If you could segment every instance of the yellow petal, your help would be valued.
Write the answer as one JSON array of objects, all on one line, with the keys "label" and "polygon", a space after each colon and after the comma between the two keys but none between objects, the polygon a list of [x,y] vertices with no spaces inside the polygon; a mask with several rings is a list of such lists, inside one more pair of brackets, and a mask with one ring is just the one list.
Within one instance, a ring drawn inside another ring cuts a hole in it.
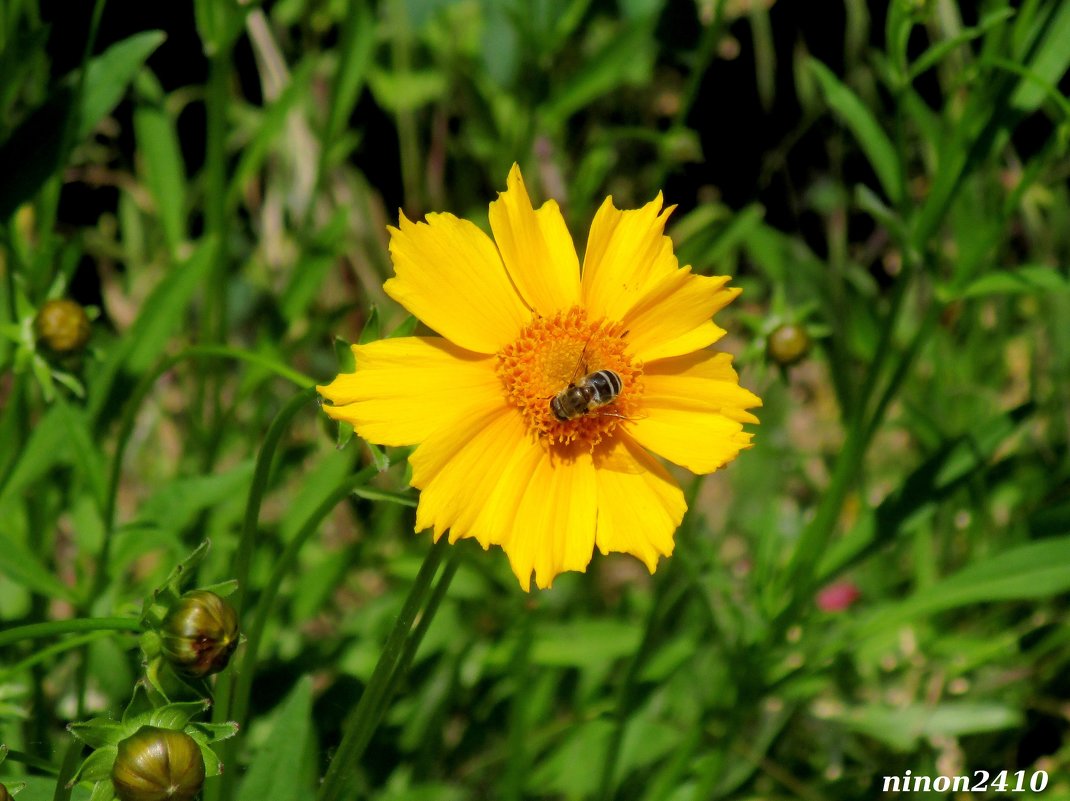
[{"label": "yellow petal", "polygon": [[738,376],[732,366],[731,354],[709,351],[699,351],[691,354],[648,362],[644,368],[644,401],[655,407],[716,413],[741,423],[759,423],[758,418],[744,410],[762,406],[760,398],[739,385]]},{"label": "yellow petal", "polygon": [[515,338],[520,330],[530,319],[530,313],[512,285],[492,240],[474,224],[449,214],[428,214],[426,223],[412,223],[402,213],[398,228],[390,227],[390,250],[396,275],[385,283],[384,288],[389,295],[436,332],[462,347],[481,353],[493,353]]},{"label": "yellow petal", "polygon": [[602,459],[596,454],[596,475],[598,499],[596,542],[601,553],[620,552],[632,554],[643,562],[651,573],[655,571],[659,556],[671,555],[674,545],[673,536],[683,517],[686,505],[682,491],[661,465],[626,435],[617,434]]},{"label": "yellow petal", "polygon": [[565,459],[547,454],[536,463],[516,511],[513,526],[506,532],[501,544],[522,587],[527,591],[533,569],[538,588],[550,587],[555,576],[566,571],[585,571],[593,554],[597,512],[597,491],[595,473],[591,453],[577,451]]},{"label": "yellow petal", "polygon": [[354,345],[357,372],[337,376],[329,385],[317,387],[321,395],[335,405],[323,407],[328,416],[353,424],[358,435],[371,442],[386,445],[412,445],[423,441],[438,429],[453,426],[458,419],[477,418],[505,404],[500,381],[495,373],[495,358],[467,351],[439,337],[408,337],[382,340],[365,345]]},{"label": "yellow petal", "polygon": [[726,276],[709,277],[690,274],[690,267],[685,267],[666,276],[647,291],[622,318],[633,352],[639,360],[648,361],[689,353],[706,347],[724,335],[725,331],[712,322],[711,317],[739,294],[738,288],[724,288],[730,278]]},{"label": "yellow petal", "polygon": [[[502,533],[511,527],[517,499],[515,495],[526,487],[527,478],[543,455],[542,450],[528,435],[522,419],[515,409],[504,406],[487,414],[467,416],[452,426],[438,430],[409,456],[413,471],[412,484],[421,490],[416,521],[416,530],[433,529],[436,539],[450,528],[450,540],[473,536],[486,548],[493,542],[500,542]],[[494,519],[488,521],[493,527],[475,527],[475,519],[489,510]],[[505,507],[498,508],[503,498],[507,501]]]},{"label": "yellow petal", "polygon": [[621,319],[638,298],[658,282],[676,271],[679,267],[670,239],[664,235],[665,222],[675,206],[662,210],[663,199],[660,193],[654,200],[637,210],[617,210],[609,196],[604,202],[592,222],[585,253],[582,280],[583,305],[592,318],[606,317],[616,320]]},{"label": "yellow petal", "polygon": [[639,444],[656,454],[697,474],[713,472],[736,457],[741,450],[750,446],[751,434],[742,431],[742,423],[725,415],[708,411],[682,408],[676,403],[648,397],[644,394],[642,416],[628,424],[628,432]]},{"label": "yellow petal", "polygon": [[547,201],[537,212],[533,208],[518,166],[514,163],[507,180],[507,188],[489,207],[489,220],[496,243],[513,282],[530,309],[545,317],[579,304],[579,265],[574,245],[556,201]]},{"label": "yellow petal", "polygon": [[579,453],[569,460],[551,459],[546,450],[529,436],[519,414],[507,408],[477,420],[467,420],[451,428],[438,431],[413,452],[410,459],[413,469],[412,484],[422,490],[417,512],[416,529],[432,528],[437,539],[449,528],[451,542],[463,537],[474,537],[486,548],[493,543],[502,546],[523,589],[528,590],[533,570],[538,587],[549,587],[554,577],[565,570],[584,570],[593,554],[596,500],[593,463],[589,453]]}]

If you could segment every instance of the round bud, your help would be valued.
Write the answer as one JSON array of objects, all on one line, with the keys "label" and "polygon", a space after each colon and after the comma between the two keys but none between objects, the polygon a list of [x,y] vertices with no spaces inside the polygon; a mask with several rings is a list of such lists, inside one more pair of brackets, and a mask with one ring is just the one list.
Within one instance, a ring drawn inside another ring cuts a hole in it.
[{"label": "round bud", "polygon": [[811,344],[810,337],[803,326],[796,324],[782,324],[771,332],[767,341],[767,353],[770,360],[784,367],[792,365],[803,359],[809,351]]},{"label": "round bud", "polygon": [[238,621],[234,609],[217,594],[204,590],[195,590],[184,594],[166,616],[160,632],[164,656],[178,674],[192,678],[202,678],[225,669],[239,641]]},{"label": "round bud", "polygon": [[34,322],[37,337],[55,353],[71,353],[82,349],[88,342],[90,335],[90,322],[84,309],[76,302],[66,299],[54,299],[46,302],[40,309]]},{"label": "round bud", "polygon": [[204,760],[198,744],[188,735],[183,732],[143,725],[134,735],[118,743],[118,752],[112,771],[112,782],[119,801],[190,801],[201,791],[206,773]]}]

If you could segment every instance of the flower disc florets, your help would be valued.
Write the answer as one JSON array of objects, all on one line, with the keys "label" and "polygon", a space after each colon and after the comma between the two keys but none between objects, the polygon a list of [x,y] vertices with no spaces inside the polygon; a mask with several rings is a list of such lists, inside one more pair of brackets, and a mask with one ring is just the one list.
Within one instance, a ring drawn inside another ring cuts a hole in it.
[{"label": "flower disc florets", "polygon": [[[497,355],[497,371],[508,398],[519,410],[530,430],[550,445],[575,443],[586,450],[591,450],[621,423],[636,416],[642,392],[642,366],[627,354],[627,332],[621,323],[604,320],[590,320],[582,308],[575,307],[550,317],[536,316],[521,332],[515,341],[505,346]],[[569,420],[559,420],[551,410],[551,401],[556,395],[584,377],[600,370],[611,370],[621,378],[622,389],[612,403]]]}]

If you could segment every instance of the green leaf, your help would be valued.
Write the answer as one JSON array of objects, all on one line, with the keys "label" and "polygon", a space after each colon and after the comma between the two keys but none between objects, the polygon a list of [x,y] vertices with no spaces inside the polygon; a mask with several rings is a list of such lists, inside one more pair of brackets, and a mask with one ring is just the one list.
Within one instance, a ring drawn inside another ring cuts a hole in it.
[{"label": "green leaf", "polygon": [[[1016,22],[1014,33],[1016,51],[1010,60],[1002,59],[1004,64],[1013,62],[1020,73],[1015,82],[996,75],[986,84],[978,84],[954,128],[941,137],[939,164],[928,195],[916,219],[913,236],[915,246],[922,249],[941,223],[965,177],[1005,144],[1020,121],[1035,110],[1047,98],[1070,66],[1070,3],[1047,4],[1037,17],[1021,14]],[[997,53],[986,53],[986,59],[994,64],[1000,61]],[[992,35],[999,36],[998,28]]]},{"label": "green leaf", "polygon": [[1044,598],[1070,591],[1070,535],[1014,547],[994,556],[968,565],[953,575],[923,589],[904,601],[878,608],[858,624],[856,635],[860,637],[912,622],[922,617],[962,606],[993,601],[1014,601]]},{"label": "green leaf", "polygon": [[110,779],[97,782],[94,786],[91,794],[88,801],[113,801],[116,797],[114,786]]},{"label": "green leaf", "polygon": [[356,496],[369,500],[389,502],[414,508],[418,505],[417,500],[412,494],[405,492],[401,492],[378,489],[370,487],[361,487],[353,491]]},{"label": "green leaf", "polygon": [[[565,667],[599,667],[633,653],[638,646],[640,637],[640,630],[631,624],[610,620],[592,620],[544,626],[540,628],[532,648],[531,659],[533,663],[546,666]],[[577,647],[577,643],[582,643],[582,647]]]},{"label": "green leaf", "polygon": [[753,204],[730,216],[723,207],[708,204],[698,207],[671,230],[673,237],[679,241],[676,252],[681,264],[692,264],[701,272],[715,264],[750,239],[757,226],[761,224],[765,213],[764,207]]},{"label": "green leaf", "polygon": [[89,408],[92,416],[97,416],[106,404],[116,375],[124,367],[132,373],[141,373],[154,363],[164,352],[171,336],[181,329],[187,309],[195,295],[200,291],[216,257],[217,239],[209,238],[204,240],[190,258],[185,262],[171,267],[143,304],[135,322],[109,354],[108,358],[98,370],[90,387]]},{"label": "green leaf", "polygon": [[397,72],[380,69],[372,69],[368,76],[369,84],[378,104],[386,110],[395,113],[417,109],[443,97],[448,86],[445,72],[437,70],[413,70],[402,72]]},{"label": "green leaf", "polygon": [[913,750],[922,738],[949,738],[1013,728],[1021,725],[1021,713],[1008,705],[987,702],[947,702],[933,705],[918,704],[905,707],[888,707],[875,704],[854,708],[832,717],[846,726],[883,742],[902,753]]},{"label": "green leaf", "polygon": [[145,61],[166,38],[162,31],[146,31],[134,35],[112,46],[101,55],[89,62],[85,80],[85,88],[79,116],[78,142],[88,136],[100,121],[115,108]]},{"label": "green leaf", "polygon": [[44,566],[37,556],[21,543],[16,541],[4,531],[0,531],[0,574],[5,575],[19,585],[27,589],[51,598],[62,599],[71,602],[79,602],[73,589],[66,585]]},{"label": "green leaf", "polygon": [[1044,7],[1039,19],[1035,22],[1026,46],[1015,59],[1033,78],[1020,80],[1010,100],[1010,106],[1023,114],[1036,110],[1050,93],[1048,86],[1057,86],[1070,66],[1070,3],[1054,3]]},{"label": "green leaf", "polygon": [[58,464],[64,463],[67,458],[66,447],[66,428],[62,412],[54,405],[39,421],[33,429],[0,494],[0,507],[10,498],[15,496],[43,477]]},{"label": "green leaf", "polygon": [[164,484],[148,499],[141,505],[136,522],[154,521],[160,527],[172,530],[181,530],[191,523],[200,514],[227,499],[245,493],[252,478],[254,462],[250,460],[239,464],[227,471],[211,475],[177,479]]},{"label": "green leaf", "polygon": [[311,679],[306,676],[301,678],[275,714],[274,724],[267,740],[255,755],[237,795],[238,801],[258,801],[268,797],[275,801],[301,801],[312,796],[315,789],[304,781],[305,772],[295,769],[307,751],[312,736],[311,715]]},{"label": "green leaf", "polygon": [[227,208],[232,210],[237,207],[243,190],[262,166],[276,140],[283,131],[291,114],[308,95],[308,86],[316,61],[309,59],[301,63],[280,95],[264,109],[255,125],[255,135],[242,149],[240,158],[227,189]]},{"label": "green leaf", "polygon": [[75,780],[97,782],[109,779],[117,754],[117,747],[113,745],[94,750],[82,763],[75,775]]},{"label": "green leaf", "polygon": [[164,107],[162,90],[154,75],[146,68],[140,73],[136,84],[140,98],[133,115],[134,132],[149,190],[152,195],[164,237],[173,258],[186,238],[186,191],[187,177],[174,121]]},{"label": "green leaf", "polygon": [[626,84],[640,82],[648,78],[652,65],[654,50],[653,30],[656,18],[644,18],[627,23],[584,63],[580,70],[557,89],[540,111],[551,125],[561,125],[571,116],[606,94]]},{"label": "green leaf", "polygon": [[591,767],[601,765],[613,730],[613,724],[607,720],[591,720],[570,728],[555,749],[535,767],[528,779],[527,786],[531,794],[550,795],[554,797],[574,801],[594,797],[601,781],[600,771]]},{"label": "green leaf", "polygon": [[5,176],[0,183],[0,221],[6,221],[19,206],[34,197],[48,178],[59,171],[64,160],[63,139],[57,132],[65,130],[70,122],[74,107],[75,91],[69,86],[60,86],[55,89],[46,103],[39,107],[26,118],[0,147],[0,175]]},{"label": "green leaf", "polygon": [[365,1],[358,0],[345,16],[340,37],[339,56],[336,72],[332,77],[330,102],[324,137],[324,142],[333,143],[344,130],[363,88],[374,51],[376,26],[374,17]]},{"label": "green leaf", "polygon": [[243,29],[245,18],[251,4],[239,4],[238,0],[194,0],[194,17],[198,33],[202,41],[204,53],[209,57],[213,57],[229,49]]},{"label": "green leaf", "polygon": [[[358,338],[358,343],[363,345],[376,341],[382,338],[382,325],[381,316],[377,305],[372,304],[364,325]],[[341,366],[346,367],[346,371],[351,371],[355,370],[355,365],[352,352],[347,348],[349,362]]]},{"label": "green leaf", "polygon": [[950,297],[970,298],[1004,294],[1038,294],[1052,292],[1070,292],[1070,280],[1054,268],[1041,265],[1030,265],[1011,270],[993,272],[976,279],[959,292],[949,292]]},{"label": "green leaf", "polygon": [[183,729],[194,717],[206,711],[210,706],[210,702],[203,700],[171,703],[152,711],[148,719],[148,725],[166,729],[177,730]]},{"label": "green leaf", "polygon": [[979,472],[986,469],[997,450],[1036,409],[1032,404],[1025,404],[1009,412],[984,421],[975,426],[971,435],[958,437],[945,442],[902,480],[898,489],[885,498],[875,510],[862,516],[847,536],[834,542],[823,555],[818,572],[824,582],[875,548],[911,531],[916,521],[923,519],[941,502]]},{"label": "green leaf", "polygon": [[207,722],[199,722],[191,724],[187,732],[194,730],[199,733],[198,737],[203,739],[204,743],[211,744],[234,737],[238,733],[239,727],[236,722],[213,723]]},{"label": "green leaf", "polygon": [[71,406],[61,399],[57,399],[54,407],[64,431],[65,443],[73,461],[78,467],[90,489],[98,509],[103,509],[106,490],[106,473],[105,460],[90,430],[87,416],[82,408]]},{"label": "green leaf", "polygon": [[942,60],[953,51],[964,44],[981,36],[997,25],[1014,16],[1014,11],[1008,7],[986,15],[977,26],[965,28],[954,35],[931,46],[915,61],[911,64],[908,73],[908,78],[912,81]]},{"label": "green leaf", "polygon": [[99,749],[104,747],[117,745],[119,741],[126,738],[126,727],[119,721],[103,718],[96,718],[88,721],[68,724],[67,730],[70,734],[93,749]]},{"label": "green leaf", "polygon": [[899,162],[892,142],[862,101],[823,64],[815,60],[809,60],[808,66],[818,83],[829,105],[840,120],[851,130],[874,170],[887,197],[896,205],[901,201],[902,178]]},{"label": "green leaf", "polygon": [[[56,796],[57,786],[56,778],[52,776],[24,776],[26,787],[15,797],[16,801],[53,801]],[[91,801],[91,791],[82,787],[74,787],[70,797],[70,801]],[[111,785],[110,781],[103,784]]]}]

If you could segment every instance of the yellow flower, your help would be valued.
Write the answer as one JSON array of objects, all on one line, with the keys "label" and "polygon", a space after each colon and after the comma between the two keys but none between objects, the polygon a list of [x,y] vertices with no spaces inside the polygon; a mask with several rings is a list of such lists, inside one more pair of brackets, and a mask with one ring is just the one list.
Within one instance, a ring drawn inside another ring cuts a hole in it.
[{"label": "yellow flower", "polygon": [[[415,530],[433,529],[435,539],[473,537],[485,548],[501,545],[525,591],[534,570],[536,585],[546,588],[561,571],[585,571],[596,545],[602,553],[623,552],[636,556],[653,572],[660,556],[668,556],[686,505],[679,486],[651,453],[697,473],[710,473],[733,459],[751,441],[742,424],[759,422],[746,409],[762,405],[758,397],[740,387],[729,355],[706,349],[725,333],[710,318],[738,294],[725,277],[704,277],[679,266],[663,226],[673,207],[662,209],[662,195],[638,210],[620,211],[607,197],[592,223],[582,269],[564,220],[554,200],[534,210],[518,167],[513,165],[505,190],[489,208],[493,241],[473,223],[446,213],[428,214],[424,224],[401,217],[399,227],[389,229],[395,274],[384,290],[440,336],[394,338],[353,347],[357,370],[319,388],[331,417],[350,422],[363,439],[387,446],[418,445],[411,455],[412,484],[421,490]],[[588,407],[550,406],[559,393],[597,371],[612,371],[619,381],[602,376],[593,399],[588,387],[572,400],[591,401]]]}]

